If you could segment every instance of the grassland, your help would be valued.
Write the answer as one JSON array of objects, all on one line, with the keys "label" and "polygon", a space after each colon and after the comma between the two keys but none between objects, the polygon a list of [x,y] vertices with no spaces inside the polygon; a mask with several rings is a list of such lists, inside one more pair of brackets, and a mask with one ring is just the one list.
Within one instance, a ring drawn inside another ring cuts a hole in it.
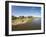
[{"label": "grassland", "polygon": [[[37,29],[41,29],[41,25],[39,25],[39,22],[38,25],[34,23],[33,24],[31,24],[33,19],[35,19],[35,18],[39,18],[39,17],[12,17],[12,31],[16,31],[16,30],[19,31],[19,30],[37,30]],[[36,26],[35,26],[36,25]],[[39,26],[38,25],[39,25]]]},{"label": "grassland", "polygon": [[19,18],[12,20],[12,25],[14,25],[26,23],[31,23],[33,18],[31,17],[29,18],[25,17],[27,18],[23,17],[25,18]]}]

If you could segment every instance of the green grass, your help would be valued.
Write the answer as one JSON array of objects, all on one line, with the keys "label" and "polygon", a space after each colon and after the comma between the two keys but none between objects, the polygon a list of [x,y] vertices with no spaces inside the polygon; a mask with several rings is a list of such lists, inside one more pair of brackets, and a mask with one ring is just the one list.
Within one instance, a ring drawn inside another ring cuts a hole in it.
[{"label": "green grass", "polygon": [[16,25],[18,23],[19,24],[20,22],[20,24],[24,22],[25,23],[31,23],[32,22],[32,18],[22,18],[24,19],[18,18],[20,19],[14,19],[14,22],[12,19],[13,23],[12,21],[13,24],[15,21]]},{"label": "green grass", "polygon": [[30,23],[31,23],[33,19],[32,18],[28,18],[27,22]]}]

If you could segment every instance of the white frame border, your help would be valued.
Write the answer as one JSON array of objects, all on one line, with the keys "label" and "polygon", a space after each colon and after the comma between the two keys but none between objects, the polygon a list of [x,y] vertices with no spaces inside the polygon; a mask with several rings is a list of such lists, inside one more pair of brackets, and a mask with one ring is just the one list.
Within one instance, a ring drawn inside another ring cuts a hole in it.
[{"label": "white frame border", "polygon": [[[31,4],[19,3],[9,3],[9,35],[14,34],[22,34],[33,33],[40,33],[44,32],[44,21],[43,23],[44,19],[43,21],[44,18],[43,13],[44,15],[43,11],[44,13],[43,6],[42,4]],[[12,31],[11,28],[12,27],[11,24],[11,7],[12,5],[21,6],[30,6],[41,7],[41,30],[33,30],[21,31]]]}]

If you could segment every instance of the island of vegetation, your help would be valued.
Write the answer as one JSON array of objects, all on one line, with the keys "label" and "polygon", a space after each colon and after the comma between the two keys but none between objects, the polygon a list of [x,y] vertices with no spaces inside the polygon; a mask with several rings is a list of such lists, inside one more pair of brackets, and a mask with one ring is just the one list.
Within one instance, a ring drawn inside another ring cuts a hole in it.
[{"label": "island of vegetation", "polygon": [[23,16],[15,17],[17,16],[12,16],[12,25],[15,25],[27,23],[31,23],[33,19],[33,16],[26,16],[28,17]]}]

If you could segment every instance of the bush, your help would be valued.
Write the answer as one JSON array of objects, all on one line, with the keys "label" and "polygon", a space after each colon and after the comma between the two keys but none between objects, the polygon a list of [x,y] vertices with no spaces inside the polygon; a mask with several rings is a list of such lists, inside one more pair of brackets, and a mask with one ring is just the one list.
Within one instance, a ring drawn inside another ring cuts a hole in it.
[{"label": "bush", "polygon": [[18,19],[17,18],[17,17],[12,16],[12,20]]}]

